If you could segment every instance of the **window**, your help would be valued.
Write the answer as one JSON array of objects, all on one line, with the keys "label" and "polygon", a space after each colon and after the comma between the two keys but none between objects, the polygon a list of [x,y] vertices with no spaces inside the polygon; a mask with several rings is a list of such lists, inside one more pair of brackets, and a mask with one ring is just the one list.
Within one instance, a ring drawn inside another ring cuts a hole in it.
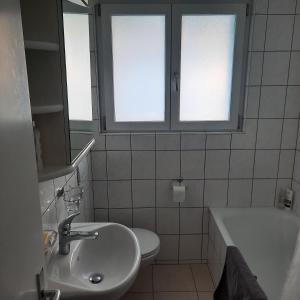
[{"label": "window", "polygon": [[68,99],[69,111],[69,118],[71,122],[71,127],[74,122],[73,121],[92,121],[92,104],[91,87],[90,64],[89,32],[89,18],[87,13],[73,13],[75,12],[68,13],[64,12],[63,16],[64,28],[65,50]]},{"label": "window", "polygon": [[248,3],[231,3],[217,4],[132,5],[102,5],[100,22],[102,43],[100,53],[103,57],[100,67],[102,77],[101,116],[107,131],[171,130],[206,131],[216,131],[237,130],[239,126],[239,119],[243,111],[245,76],[245,67],[249,27],[247,13]]}]

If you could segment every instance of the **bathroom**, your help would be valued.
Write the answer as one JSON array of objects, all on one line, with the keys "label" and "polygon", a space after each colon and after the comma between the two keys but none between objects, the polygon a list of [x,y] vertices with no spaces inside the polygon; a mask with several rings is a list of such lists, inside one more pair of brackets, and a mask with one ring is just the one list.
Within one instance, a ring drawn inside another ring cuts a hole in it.
[{"label": "bathroom", "polygon": [[[39,299],[179,300],[246,299],[295,300],[300,299],[300,215],[300,153],[299,126],[300,104],[300,0],[42,0],[0,0],[0,120],[1,151],[0,270],[0,300]],[[240,276],[229,275],[241,271]]]}]

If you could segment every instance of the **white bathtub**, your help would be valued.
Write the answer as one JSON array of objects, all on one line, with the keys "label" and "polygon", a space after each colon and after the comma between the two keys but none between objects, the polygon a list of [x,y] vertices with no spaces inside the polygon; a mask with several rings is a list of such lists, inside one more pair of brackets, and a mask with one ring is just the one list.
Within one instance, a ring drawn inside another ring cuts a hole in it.
[{"label": "white bathtub", "polygon": [[227,208],[214,208],[210,209],[209,226],[209,249],[208,261],[209,267],[216,285],[218,284],[225,261],[226,250],[226,246],[233,245],[237,246],[240,250],[251,271],[258,277],[258,281],[270,300],[279,300],[288,269],[292,258],[299,228],[300,228],[300,219],[292,213],[273,208],[243,208],[239,209]]}]

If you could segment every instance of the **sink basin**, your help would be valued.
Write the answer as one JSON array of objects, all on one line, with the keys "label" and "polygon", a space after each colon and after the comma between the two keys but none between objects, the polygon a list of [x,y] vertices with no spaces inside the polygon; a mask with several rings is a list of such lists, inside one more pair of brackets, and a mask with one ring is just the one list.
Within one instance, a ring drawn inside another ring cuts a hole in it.
[{"label": "sink basin", "polygon": [[[56,249],[47,268],[48,286],[52,289],[60,289],[62,293],[63,298],[82,299],[92,299],[115,300],[120,298],[130,287],[134,281],[139,268],[141,256],[139,245],[136,237],[130,229],[120,224],[112,223],[72,223],[72,230],[81,231],[97,231],[100,237],[96,240],[83,240],[70,242],[71,247],[69,255],[60,255]],[[92,283],[91,281],[98,282],[100,283]]]}]

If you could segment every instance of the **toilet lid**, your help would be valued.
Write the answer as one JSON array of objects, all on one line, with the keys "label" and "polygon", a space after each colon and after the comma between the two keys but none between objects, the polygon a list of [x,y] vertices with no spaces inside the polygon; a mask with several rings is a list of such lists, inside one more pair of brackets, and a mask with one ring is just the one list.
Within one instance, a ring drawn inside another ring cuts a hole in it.
[{"label": "toilet lid", "polygon": [[142,258],[144,258],[152,255],[158,251],[160,246],[160,242],[159,238],[155,233],[148,230],[137,228],[132,228],[132,230],[135,234],[138,240],[141,250],[141,254]]}]

